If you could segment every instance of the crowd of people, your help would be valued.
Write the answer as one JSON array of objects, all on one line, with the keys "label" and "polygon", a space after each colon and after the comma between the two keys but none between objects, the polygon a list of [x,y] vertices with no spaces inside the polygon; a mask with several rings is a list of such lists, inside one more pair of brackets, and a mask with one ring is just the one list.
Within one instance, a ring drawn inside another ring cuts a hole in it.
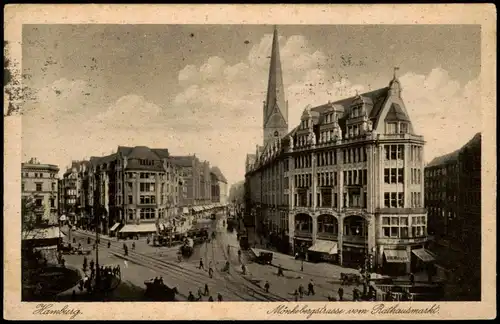
[{"label": "crowd of people", "polygon": [[[205,284],[204,289],[200,288],[198,288],[197,295],[195,296],[192,291],[189,291],[188,300],[189,301],[203,301],[203,297],[208,297],[206,301],[213,302],[214,302],[214,299],[210,292],[208,285],[209,284]],[[222,295],[219,293],[217,293],[217,301],[221,302],[223,299]]]}]

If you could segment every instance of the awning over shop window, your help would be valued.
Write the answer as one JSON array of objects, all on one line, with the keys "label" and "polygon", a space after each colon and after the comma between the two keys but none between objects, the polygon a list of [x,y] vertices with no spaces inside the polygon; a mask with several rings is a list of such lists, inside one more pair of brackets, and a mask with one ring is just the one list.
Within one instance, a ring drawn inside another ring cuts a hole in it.
[{"label": "awning over shop window", "polygon": [[189,213],[189,209],[187,207],[183,207],[183,214],[188,214]]},{"label": "awning over shop window", "polygon": [[115,223],[110,229],[110,231],[114,231],[119,227],[120,223]]},{"label": "awning over shop window", "polygon": [[423,248],[419,249],[417,249],[412,251],[413,255],[414,254],[420,259],[424,262],[431,262],[435,260],[435,256],[429,251]]},{"label": "awning over shop window", "polygon": [[125,225],[120,231],[120,233],[139,233],[152,232],[156,232],[156,226],[153,222],[148,224],[130,225]]},{"label": "awning over shop window", "polygon": [[36,228],[27,233],[23,232],[23,236],[22,234],[24,240],[41,240],[52,239],[61,237],[62,238],[66,236],[60,231],[59,227],[49,227],[47,228]]},{"label": "awning over shop window", "polygon": [[338,246],[336,242],[323,240],[316,240],[315,244],[309,248],[309,251],[319,252],[323,253],[332,254],[330,255],[338,254]]},{"label": "awning over shop window", "polygon": [[409,262],[408,254],[407,254],[406,250],[384,250],[384,254],[388,263],[405,263]]}]

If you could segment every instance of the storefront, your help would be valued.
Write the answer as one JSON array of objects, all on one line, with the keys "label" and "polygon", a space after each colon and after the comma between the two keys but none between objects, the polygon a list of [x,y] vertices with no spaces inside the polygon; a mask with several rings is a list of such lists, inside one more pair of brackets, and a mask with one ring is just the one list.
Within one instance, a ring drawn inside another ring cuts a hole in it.
[{"label": "storefront", "polygon": [[130,224],[124,225],[122,229],[119,232],[120,237],[123,238],[131,238],[142,237],[150,235],[157,232],[156,224],[154,223],[146,223],[144,224],[140,224],[134,225]]},{"label": "storefront", "polygon": [[428,250],[424,248],[412,249],[411,264],[411,268],[412,272],[419,272],[424,271],[432,276],[436,273],[434,263],[436,258],[434,254]]},{"label": "storefront", "polygon": [[323,261],[331,263],[338,263],[338,246],[337,242],[333,241],[321,240],[318,239],[308,250],[309,260],[313,262],[319,262]]},{"label": "storefront", "polygon": [[402,250],[385,250],[384,248],[383,255],[383,262],[382,269],[383,273],[389,275],[398,276],[406,274],[407,265],[410,261],[406,249]]},{"label": "storefront", "polygon": [[367,248],[365,247],[353,246],[347,245],[344,243],[342,251],[342,265],[347,267],[358,268],[364,266],[365,262],[365,259],[367,255]]},{"label": "storefront", "polygon": [[307,254],[308,249],[313,245],[312,243],[312,239],[310,238],[296,237],[294,239],[294,253],[298,253],[307,259],[308,258]]}]

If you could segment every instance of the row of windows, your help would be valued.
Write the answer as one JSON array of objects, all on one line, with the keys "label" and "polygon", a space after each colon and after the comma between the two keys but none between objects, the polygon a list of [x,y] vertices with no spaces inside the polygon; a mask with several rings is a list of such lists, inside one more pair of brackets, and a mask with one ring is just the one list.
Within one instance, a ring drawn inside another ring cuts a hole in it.
[{"label": "row of windows", "polygon": [[411,184],[421,184],[421,169],[413,168],[411,168]]},{"label": "row of windows", "polygon": [[[43,183],[35,183],[35,191],[43,191]],[[56,191],[56,183],[51,183],[51,191]],[[26,190],[26,186],[24,182],[22,182],[21,185],[21,190],[24,192]]]},{"label": "row of windows", "polygon": [[355,170],[343,171],[344,180],[344,184],[347,185],[366,185],[367,183],[367,171],[368,170],[365,169],[361,170]]},{"label": "row of windows", "polygon": [[156,185],[153,181],[153,183],[146,183],[140,182],[139,184],[140,192],[155,192],[156,190]]},{"label": "row of windows", "polygon": [[311,161],[311,155],[303,155],[295,157],[294,162],[294,167],[297,168],[310,168],[312,164]]},{"label": "row of windows", "polygon": [[337,172],[324,172],[322,173],[317,173],[317,178],[318,186],[322,187],[325,186],[336,186],[337,184]]},{"label": "row of windows", "polygon": [[386,125],[386,134],[403,134],[408,133],[408,123],[404,122],[387,122]]},{"label": "row of windows", "polygon": [[310,187],[312,184],[312,178],[310,174],[303,174],[301,175],[295,175],[295,187]]},{"label": "row of windows", "polygon": [[143,165],[154,166],[155,162],[155,161],[152,160],[140,159],[139,162],[140,165]]},{"label": "row of windows", "polygon": [[335,150],[332,151],[322,152],[317,153],[317,166],[337,165],[337,155]]},{"label": "row of windows", "polygon": [[385,208],[403,208],[404,206],[404,193],[400,192],[396,193],[397,192],[385,192],[384,195],[384,204]]},{"label": "row of windows", "polygon": [[422,207],[421,192],[411,192],[411,208]]},{"label": "row of windows", "polygon": [[367,161],[367,156],[366,147],[359,147],[357,148],[352,148],[344,149],[343,152],[343,163],[345,164],[350,163],[354,163]]},{"label": "row of windows", "polygon": [[361,131],[361,125],[354,125],[350,126],[347,126],[346,137],[347,138],[352,138],[360,135]]},{"label": "row of windows", "polygon": [[421,146],[411,145],[410,150],[410,161],[422,162],[422,148]]},{"label": "row of windows", "polygon": [[404,183],[404,168],[385,168],[384,171],[384,182],[387,184]]},{"label": "row of windows", "polygon": [[[409,238],[409,225],[407,216],[401,216],[397,217],[382,217],[382,233],[383,237],[398,238]],[[413,216],[411,220],[412,220],[411,231],[412,229],[412,237],[420,237],[426,235],[426,226],[425,216]]]},{"label": "row of windows", "polygon": [[403,160],[404,158],[404,145],[386,145],[384,146],[385,154],[385,159],[388,160]]},{"label": "row of windows", "polygon": [[[46,177],[43,175],[48,174],[48,178],[55,178],[56,174],[54,173],[33,173],[33,176],[36,178],[42,178]],[[26,177],[30,177],[31,175],[31,173],[26,172],[22,174],[24,175],[22,176]]]},{"label": "row of windows", "polygon": [[[396,227],[390,226],[392,227],[383,227],[382,230],[382,236],[388,238],[399,238],[403,239],[405,238],[409,238],[409,227]],[[411,226],[412,234],[411,238],[412,237],[416,238],[426,236],[426,226]]]}]

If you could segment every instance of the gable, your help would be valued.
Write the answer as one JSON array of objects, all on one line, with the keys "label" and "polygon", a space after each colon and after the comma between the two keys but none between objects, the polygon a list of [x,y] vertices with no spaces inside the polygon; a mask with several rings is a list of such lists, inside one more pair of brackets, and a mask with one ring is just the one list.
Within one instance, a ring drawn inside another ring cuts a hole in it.
[{"label": "gable", "polygon": [[399,104],[395,103],[392,103],[387,114],[385,118],[385,121],[409,121],[408,117]]}]

